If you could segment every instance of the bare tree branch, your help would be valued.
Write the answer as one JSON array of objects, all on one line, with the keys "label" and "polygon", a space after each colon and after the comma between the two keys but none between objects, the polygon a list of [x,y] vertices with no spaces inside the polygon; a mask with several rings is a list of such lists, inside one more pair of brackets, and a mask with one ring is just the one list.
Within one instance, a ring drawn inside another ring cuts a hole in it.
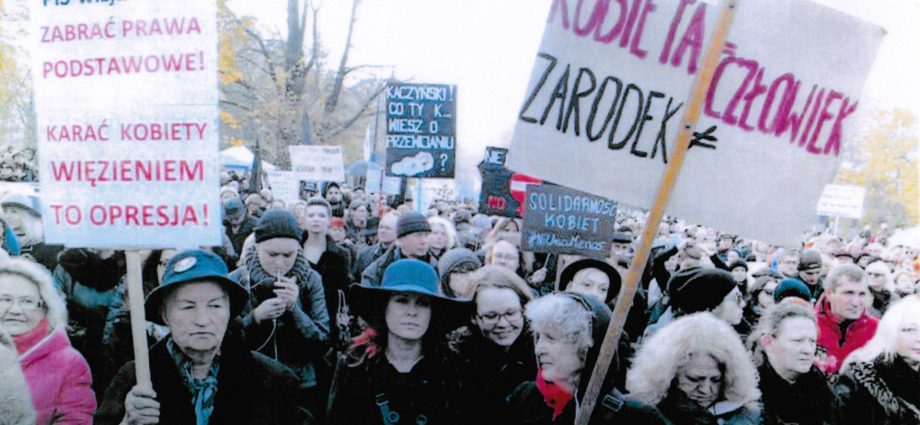
[{"label": "bare tree branch", "polygon": [[275,69],[275,65],[269,53],[261,36],[254,31],[248,28],[245,29],[247,34],[251,36],[258,43],[260,48],[260,52],[265,59],[267,63],[269,71],[269,74],[273,82],[277,85],[278,83],[278,79],[276,74],[274,70]]},{"label": "bare tree branch", "polygon": [[332,113],[336,108],[346,73],[346,67],[348,56],[350,50],[353,31],[356,20],[356,11],[360,0],[352,0],[352,5],[351,18],[349,24],[347,37],[345,46],[336,75],[331,92],[327,100],[323,111],[327,114]]},{"label": "bare tree branch", "polygon": [[377,98],[386,88],[386,84],[381,84],[365,101],[354,115],[340,123],[330,131],[324,133],[321,139],[323,141],[333,138],[343,131],[347,129],[363,116],[365,111]]}]

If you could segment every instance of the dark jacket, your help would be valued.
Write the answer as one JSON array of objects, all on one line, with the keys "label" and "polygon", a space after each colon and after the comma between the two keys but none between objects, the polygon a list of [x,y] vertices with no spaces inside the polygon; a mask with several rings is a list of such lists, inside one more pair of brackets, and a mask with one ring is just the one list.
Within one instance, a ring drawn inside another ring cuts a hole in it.
[{"label": "dark jacket", "polygon": [[[320,274],[321,278],[330,325],[330,342],[337,345],[343,341],[339,339],[338,325],[336,314],[339,303],[345,300],[351,280],[348,265],[348,254],[345,249],[337,245],[331,237],[326,235],[326,248],[316,264],[310,263],[311,268]],[[349,339],[350,335],[344,334],[342,338]],[[339,290],[341,293],[341,301]]]},{"label": "dark jacket", "polygon": [[255,252],[252,252],[246,266],[233,271],[228,277],[238,282],[250,292],[250,299],[239,318],[247,344],[252,349],[280,362],[293,370],[304,388],[316,387],[317,383],[314,363],[322,358],[328,345],[329,329],[329,318],[324,296],[322,279],[316,271],[311,269],[302,252],[298,253],[298,257],[292,270],[288,272],[287,277],[296,277],[299,290],[299,301],[293,312],[287,311],[278,319],[257,324],[250,313],[262,302],[276,295],[272,292],[275,278],[267,274],[262,268]]},{"label": "dark jacket", "polygon": [[840,407],[838,398],[829,384],[825,375],[814,367],[808,372],[798,377],[794,383],[790,383],[778,375],[773,368],[766,362],[758,368],[760,379],[759,384],[762,394],[764,425],[780,425],[794,423],[801,425],[831,425],[839,423],[838,417]]},{"label": "dark jacket", "polygon": [[507,351],[482,335],[478,329],[465,327],[452,332],[449,336],[449,348],[459,360],[459,366],[461,389],[460,408],[464,410],[461,416],[466,424],[500,424],[499,418],[493,413],[503,410],[507,403],[507,398],[520,384],[532,380],[537,371],[532,337],[526,328]]},{"label": "dark jacket", "polygon": [[841,373],[835,388],[840,398],[842,407],[841,412],[842,424],[871,424],[875,425],[920,424],[920,374],[905,363],[901,358],[897,358],[889,362],[878,359],[872,362],[858,363],[852,364]]},{"label": "dark jacket", "polygon": [[356,280],[361,277],[364,271],[369,265],[382,256],[388,250],[379,242],[365,247],[359,251],[352,267],[352,276],[354,276]]},{"label": "dark jacket", "polygon": [[[574,423],[576,408],[574,402],[569,402],[559,416],[553,421],[553,409],[547,406],[534,381],[530,381],[520,385],[508,399],[507,415],[500,423],[511,425],[568,425]],[[669,421],[655,408],[625,397],[618,390],[613,390],[599,398],[589,421],[590,425],[613,424],[644,425],[670,425]]]},{"label": "dark jacket", "polygon": [[256,224],[256,219],[247,216],[241,224],[240,229],[236,232],[232,231],[232,225],[228,222],[224,221],[226,235],[229,239],[237,255],[242,255],[243,249],[242,249],[246,238],[253,232]]},{"label": "dark jacket", "polygon": [[[382,348],[378,354],[357,366],[347,366],[343,360],[339,362],[330,392],[327,424],[332,425],[358,425],[423,424],[434,425],[461,423],[456,406],[458,387],[458,377],[452,363],[436,356],[425,356],[407,373],[400,373],[388,362]],[[384,422],[383,415],[388,415],[392,421]]]},{"label": "dark jacket", "polygon": [[[383,276],[386,269],[389,265],[398,260],[404,258],[399,248],[393,243],[383,255],[368,266],[362,274],[361,285],[372,287],[377,287],[381,285]],[[428,253],[425,258],[418,259],[429,264],[437,271],[437,260]]]},{"label": "dark jacket", "polygon": [[761,413],[755,406],[747,405],[736,402],[729,402],[725,401],[717,403],[709,409],[702,408],[699,404],[685,396],[681,391],[672,389],[665,398],[657,406],[661,413],[675,425],[759,425],[763,423]]},{"label": "dark jacket", "polygon": [[[237,337],[227,334],[221,347],[218,386],[214,408],[210,421],[210,425],[231,424],[308,424],[312,422],[308,414],[297,406],[298,393],[296,380],[289,370],[278,363],[262,355],[248,351]],[[182,424],[195,425],[196,418],[190,392],[163,340],[150,350],[150,364],[153,387],[160,405],[160,424],[167,425]],[[101,425],[120,423],[125,414],[125,398],[135,383],[135,371],[133,360],[122,367],[106,391],[105,397],[95,415],[95,423]]]}]

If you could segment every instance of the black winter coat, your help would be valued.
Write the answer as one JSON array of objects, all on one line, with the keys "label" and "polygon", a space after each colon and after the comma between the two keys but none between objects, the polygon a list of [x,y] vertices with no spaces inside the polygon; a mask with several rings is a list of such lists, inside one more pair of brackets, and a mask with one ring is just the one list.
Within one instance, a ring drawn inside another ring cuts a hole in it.
[{"label": "black winter coat", "polygon": [[[360,285],[371,287],[377,287],[381,286],[384,273],[387,267],[394,262],[400,259],[407,258],[402,255],[401,250],[393,243],[383,255],[377,259],[366,268],[362,274]],[[429,264],[437,271],[437,261],[431,254],[426,254],[425,258],[418,259]]]},{"label": "black winter coat", "polygon": [[672,389],[665,398],[657,406],[661,413],[675,425],[759,425],[763,423],[760,410],[754,406],[745,405],[737,403],[723,401],[718,403],[712,408],[715,412],[703,408],[698,404],[688,398],[677,390]]},{"label": "black winter coat", "polygon": [[[499,423],[510,425],[567,425],[575,423],[576,404],[574,400],[570,401],[559,416],[553,421],[553,409],[547,406],[544,401],[543,396],[537,388],[535,381],[530,381],[520,385],[509,397],[505,416]],[[644,425],[670,425],[669,421],[655,408],[625,397],[622,393],[614,389],[598,399],[589,423],[590,425],[613,424]]]},{"label": "black winter coat", "polygon": [[801,425],[831,425],[839,423],[838,419],[840,406],[838,398],[829,384],[825,375],[814,367],[808,372],[798,377],[795,383],[790,383],[778,375],[772,367],[766,361],[758,370],[760,378],[760,387],[762,394],[764,425],[780,425],[794,423]]},{"label": "black winter coat", "polygon": [[842,406],[841,412],[842,424],[871,424],[875,425],[920,424],[920,372],[915,371],[899,357],[891,361],[877,360],[870,362],[852,364],[841,373],[835,388],[840,398]]},{"label": "black winter coat", "polygon": [[[382,349],[377,355],[356,366],[347,366],[343,360],[339,361],[329,396],[327,425],[374,425],[419,424],[436,425],[461,423],[456,404],[458,389],[456,367],[439,356],[425,356],[407,373],[400,373],[390,364]],[[383,421],[384,415],[389,416],[390,422]]]},{"label": "black winter coat", "polygon": [[522,383],[533,380],[537,370],[532,337],[526,329],[521,334],[508,351],[484,337],[479,330],[465,327],[453,332],[449,337],[449,348],[459,360],[459,368],[461,383],[460,407],[463,412],[460,416],[466,424],[500,424],[499,418],[493,413],[501,410],[506,406],[508,396]]},{"label": "black winter coat", "polygon": [[[313,422],[307,412],[297,407],[298,395],[297,383],[291,371],[280,364],[260,354],[248,351],[238,338],[228,333],[221,347],[218,387],[213,413],[210,418],[210,425],[233,424],[308,424]],[[196,425],[196,418],[190,392],[166,346],[165,341],[154,346],[150,351],[150,364],[153,387],[160,405],[160,425]],[[125,398],[135,384],[135,370],[133,360],[122,367],[108,388],[94,418],[96,425],[119,424],[125,414]]]}]

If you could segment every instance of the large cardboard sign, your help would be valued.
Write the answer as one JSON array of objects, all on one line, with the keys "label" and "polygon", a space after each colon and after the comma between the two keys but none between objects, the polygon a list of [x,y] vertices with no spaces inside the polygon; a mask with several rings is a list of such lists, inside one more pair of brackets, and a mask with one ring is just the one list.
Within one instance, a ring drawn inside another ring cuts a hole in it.
[{"label": "large cardboard sign", "polygon": [[387,117],[386,150],[386,176],[423,177],[454,177],[456,150],[456,86],[440,84],[413,84],[402,83],[389,85],[386,90]]},{"label": "large cardboard sign", "polygon": [[115,1],[111,2],[30,1],[30,40],[44,225],[46,242],[85,247],[185,247],[221,244],[221,211],[218,191],[218,106],[216,2]]},{"label": "large cardboard sign", "polygon": [[600,258],[607,257],[613,235],[616,215],[617,203],[612,201],[560,186],[542,185],[528,185],[525,201],[524,225],[522,232],[522,250],[536,252],[576,254]]},{"label": "large cardboard sign", "polygon": [[300,180],[309,181],[324,181],[341,182],[345,181],[342,146],[291,145],[289,149],[292,170]]},{"label": "large cardboard sign", "polygon": [[[731,232],[778,244],[797,244],[801,230],[808,228],[820,192],[835,174],[840,153],[860,109],[859,96],[884,31],[876,26],[804,0],[740,1],[725,47],[704,100],[702,113],[666,213]],[[509,169],[640,207],[650,207],[670,157],[692,85],[715,26],[718,5],[709,1],[610,2],[605,0],[553,1],[542,41],[520,112],[509,154]]]},{"label": "large cardboard sign", "polygon": [[829,184],[825,186],[817,205],[817,214],[832,217],[836,217],[856,219],[861,219],[863,214],[863,209],[866,192],[865,187],[849,185],[837,185]]}]

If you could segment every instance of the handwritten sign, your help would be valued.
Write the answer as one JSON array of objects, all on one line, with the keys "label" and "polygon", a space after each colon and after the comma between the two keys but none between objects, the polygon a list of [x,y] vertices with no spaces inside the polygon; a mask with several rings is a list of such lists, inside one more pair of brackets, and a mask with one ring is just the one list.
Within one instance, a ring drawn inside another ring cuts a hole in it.
[{"label": "handwritten sign", "polygon": [[560,186],[540,185],[529,185],[525,200],[524,226],[522,232],[522,250],[537,252],[575,254],[603,258],[609,255],[610,242],[613,236],[617,205],[615,202]]},{"label": "handwritten sign", "polygon": [[[454,179],[421,179],[421,210],[425,211],[429,208],[436,202],[451,202],[457,200],[459,193],[457,183]],[[415,196],[418,192],[418,180],[408,184],[407,191]]]},{"label": "handwritten sign", "polygon": [[218,148],[217,11],[215,2],[179,2],[123,1],[114,2],[34,1],[30,3],[30,42],[44,223],[46,242],[72,246],[122,248],[141,247],[156,248],[219,245],[221,240],[221,206],[216,189],[219,179]]},{"label": "handwritten sign", "polygon": [[[803,0],[741,1],[728,37],[728,41],[703,103],[703,110],[666,213],[731,232],[778,244],[797,244],[801,232],[812,222],[814,206],[820,192],[836,173],[841,146],[851,133],[859,107],[859,95],[885,31],[844,14]],[[649,208],[674,145],[693,81],[715,26],[717,8],[708,2],[677,1],[612,3],[604,0],[553,3],[512,140],[508,164],[513,170],[636,206]]]},{"label": "handwritten sign", "polygon": [[386,176],[425,177],[454,177],[456,146],[456,86],[439,84],[401,84],[390,84],[386,90],[387,117],[386,152]]},{"label": "handwritten sign", "polygon": [[382,192],[386,194],[393,195],[398,195],[401,193],[402,185],[402,180],[398,177],[384,177],[382,183]]},{"label": "handwritten sign", "polygon": [[864,202],[866,193],[866,189],[860,186],[844,185],[836,185],[830,184],[825,186],[817,205],[817,214],[826,216],[856,219],[862,219]]},{"label": "handwritten sign", "polygon": [[513,173],[504,166],[507,153],[506,148],[486,147],[485,157],[478,167],[482,180],[479,202],[479,212],[484,214],[517,217],[521,215],[517,212],[521,203],[511,195],[510,180]]},{"label": "handwritten sign", "polygon": [[309,181],[326,181],[341,182],[345,180],[342,146],[291,145],[289,149],[292,170],[300,180]]},{"label": "handwritten sign", "polygon": [[282,199],[287,207],[300,200],[299,194],[300,188],[299,181],[293,172],[289,171],[284,171],[276,170],[274,171],[267,171],[268,181],[270,187],[273,195],[276,199]]}]

